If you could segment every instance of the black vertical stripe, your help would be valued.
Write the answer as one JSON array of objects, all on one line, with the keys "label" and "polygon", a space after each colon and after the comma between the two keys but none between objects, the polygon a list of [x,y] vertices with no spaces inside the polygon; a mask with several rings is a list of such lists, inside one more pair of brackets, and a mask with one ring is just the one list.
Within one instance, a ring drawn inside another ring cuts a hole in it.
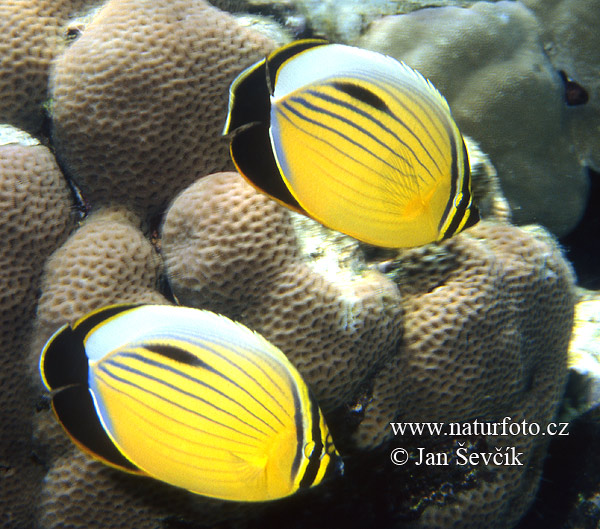
[{"label": "black vertical stripe", "polygon": [[239,172],[255,187],[264,193],[283,203],[295,211],[303,213],[303,210],[286,186],[282,178],[271,147],[269,133],[269,122],[265,123],[258,123],[236,132],[231,142],[230,150],[232,158]]},{"label": "black vertical stripe", "polygon": [[469,208],[469,204],[471,203],[471,196],[469,188],[470,180],[470,170],[467,151],[463,140],[462,145],[463,147],[464,173],[461,191],[462,195],[461,200],[456,208],[452,221],[446,230],[443,234],[443,238],[445,239],[450,237],[456,233],[456,231],[466,215],[469,215],[468,219],[464,227],[465,228],[472,226],[479,220],[479,216],[477,208],[473,207]]},{"label": "black vertical stripe", "polygon": [[[236,438],[242,435],[263,443],[258,437],[248,434],[230,426],[217,421],[188,408],[186,408],[175,403],[175,406],[192,413],[214,424],[217,424],[235,433],[235,437],[229,437],[217,434],[208,424],[206,429],[199,428],[192,426],[189,422],[176,419],[174,416],[163,413],[149,404],[147,399],[138,398],[133,394],[124,393],[107,379],[98,377],[98,383],[111,389],[112,391],[126,395],[132,401],[141,408],[145,408],[151,410],[154,415],[164,418],[165,423],[172,422],[187,427],[187,428],[209,436],[250,447],[257,447],[256,443],[245,442]],[[139,419],[149,425],[154,426],[153,422],[139,413]],[[190,439],[179,435],[180,438],[191,442],[197,445],[202,444],[196,439]],[[150,392],[154,396],[173,405],[173,402],[168,400],[156,393]],[[119,381],[124,381],[118,377],[112,377]]]},{"label": "black vertical stripe", "polygon": [[345,93],[351,97],[360,101],[374,108],[374,109],[389,113],[390,110],[386,103],[376,94],[372,91],[365,88],[355,83],[342,81],[334,81],[332,84],[336,89]]},{"label": "black vertical stripe", "polygon": [[[452,213],[453,204],[456,197],[458,180],[459,176],[458,169],[458,163],[455,139],[454,135],[451,130],[447,130],[450,139],[451,155],[452,160],[451,171],[451,187],[448,199],[445,208],[438,225],[438,232],[441,232],[443,226],[446,222],[448,218]],[[463,187],[465,180],[468,180],[468,175],[463,175]],[[443,237],[446,237],[445,232]],[[456,219],[456,215],[454,219]]]},{"label": "black vertical stripe", "polygon": [[41,364],[41,370],[50,390],[56,390],[74,384],[78,384],[87,387],[88,369],[88,361],[81,337],[70,326],[66,325],[61,329],[57,331],[45,347]]},{"label": "black vertical stripe", "polygon": [[226,127],[222,134],[236,134],[238,130],[254,123],[265,123],[268,127],[270,110],[270,99],[266,81],[266,61],[262,60],[240,74],[231,85],[230,92],[229,113],[227,118]]},{"label": "black vertical stripe", "polygon": [[[99,370],[106,375],[111,378],[136,389],[143,393],[152,395],[172,405],[204,418],[210,419],[206,416],[175,401],[138,384],[119,376],[108,368],[113,367],[141,377],[151,381],[175,394],[180,394],[202,403],[226,415],[252,429],[266,436],[271,435],[244,420],[240,416],[217,405],[209,400],[198,395],[184,390],[158,378],[112,359],[98,366]],[[208,387],[217,393],[240,407],[263,423],[272,430],[276,431],[272,426],[250,412],[241,404],[222,392],[209,386],[201,381],[197,382]],[[226,425],[215,420],[211,421],[226,427]],[[123,392],[115,388],[115,391]]]},{"label": "black vertical stripe", "polygon": [[[119,355],[124,358],[132,358],[144,364],[168,371],[189,381],[200,385],[234,402],[263,423],[268,424],[268,423],[249,410],[239,402],[198,377],[167,365],[153,360],[131,350],[126,350]],[[188,355],[196,360],[191,366],[201,368],[214,374],[242,391],[278,421],[282,425],[284,424],[279,417],[275,414],[250,392],[232,379],[219,371],[199,358],[186,351],[183,351]],[[276,401],[275,397],[263,386],[246,372],[243,372],[246,376],[255,382],[255,384]],[[155,352],[154,346],[144,345],[145,349]],[[182,351],[184,350],[172,346],[171,349]],[[114,359],[108,361],[114,363]],[[273,429],[272,425],[268,425]]]},{"label": "black vertical stripe", "polygon": [[[422,130],[429,138],[440,154],[444,155],[441,149],[429,130],[429,127],[425,125],[418,115],[404,102],[398,96],[395,92],[399,92],[415,106],[421,111],[423,115],[427,116],[438,134],[443,136],[446,131],[443,127],[443,123],[447,120],[446,114],[442,105],[434,99],[432,94],[428,94],[427,91],[432,91],[436,88],[425,87],[417,93],[422,97],[415,97],[415,81],[404,81],[397,77],[369,72],[361,72],[361,77],[368,82],[377,83],[384,92],[418,122]],[[394,114],[394,117],[399,121],[401,121],[399,117]]]},{"label": "black vertical stripe", "polygon": [[[357,88],[361,88],[365,93],[356,95],[346,90],[341,90],[346,93],[367,104],[385,113],[391,118],[419,143],[421,147],[439,171],[441,170],[434,157],[430,152],[422,141],[418,134],[401,119],[397,114],[393,113],[386,103],[376,94],[368,90],[356,85]],[[413,156],[432,177],[431,173],[427,167],[421,162],[414,151],[406,142],[401,139],[399,135],[387,127],[379,120],[372,115],[364,112],[354,105],[350,105],[338,99],[312,91],[307,91],[315,96],[335,104],[348,108],[351,112],[355,112],[374,123],[380,128],[384,130],[395,138],[397,142],[401,144],[411,152]],[[440,153],[443,154],[430,132],[417,115],[400,100],[387,90],[382,89],[392,98],[409,114],[416,120]],[[367,94],[371,95],[372,99],[377,98],[381,103],[366,100],[369,96]],[[342,83],[334,82],[330,85],[338,89]],[[433,123],[435,121],[428,116]]]},{"label": "black vertical stripe", "polygon": [[303,418],[303,412],[296,384],[290,378],[289,382],[292,390],[294,405],[294,414],[296,433],[296,451],[292,465],[291,472],[291,482],[294,483],[298,473],[303,451],[305,441],[304,437]]},{"label": "black vertical stripe", "polygon": [[[208,368],[207,364],[199,358],[191,353],[180,347],[170,345],[161,343],[151,343],[147,344],[143,344],[144,349],[174,361],[178,363],[182,363],[190,366]],[[164,364],[154,364],[162,366]]]},{"label": "black vertical stripe", "polygon": [[[408,163],[410,163],[408,159],[402,156],[387,143],[374,134],[358,124],[342,115],[335,112],[311,103],[300,95],[290,98],[290,102],[297,103],[311,111],[327,115],[353,128],[361,134],[365,135],[385,149],[391,154],[392,158],[399,158]],[[307,90],[308,94],[332,104],[340,106],[367,119],[373,123],[379,128],[385,131],[391,135],[405,148],[411,153],[413,157],[429,175],[431,178],[435,178],[427,166],[423,164],[409,144],[404,141],[378,119],[374,116],[366,113],[357,107],[333,97],[311,90]],[[437,164],[420,140],[397,116],[393,115],[392,117],[416,138],[422,147],[432,160],[438,169]],[[326,127],[322,122],[317,124],[343,137],[348,138],[336,129],[330,127]],[[371,155],[376,156],[360,142],[352,142],[358,147],[366,151]],[[393,169],[399,171],[397,165],[391,164],[385,160],[378,158],[384,163]],[[289,110],[293,111],[287,103],[283,103],[282,106]],[[304,119],[310,121],[309,119],[300,115]]]},{"label": "black vertical stripe", "polygon": [[311,414],[310,413],[312,424],[312,440],[315,444],[313,451],[309,458],[304,475],[299,484],[299,488],[307,488],[312,485],[318,473],[321,461],[321,457],[324,448],[322,438],[320,426],[320,414],[318,404],[309,389],[309,403]]},{"label": "black vertical stripe", "polygon": [[[322,143],[342,156],[351,160],[376,176],[381,178],[381,180],[393,181],[393,178],[381,173],[377,171],[370,165],[351,155],[345,150],[315,134],[305,130],[304,134]],[[371,151],[366,150],[347,136],[332,128],[328,127],[317,121],[309,118],[297,111],[290,109],[290,113],[299,119],[307,121],[332,132],[340,136],[347,141],[364,150],[372,154]],[[297,123],[281,109],[277,109],[279,114],[296,128],[302,127]],[[317,154],[327,159],[333,164],[341,168],[341,164],[326,156],[316,147],[313,151]],[[388,189],[381,186],[376,185],[377,178],[373,178],[368,181],[370,187],[377,189]],[[398,168],[394,168],[394,171],[403,176],[408,177],[411,173],[404,173]],[[365,183],[368,180],[355,174],[353,175]],[[400,155],[398,157],[407,163],[405,164],[412,166],[407,160]],[[381,202],[384,203],[396,204],[394,201],[390,200]],[[371,155],[375,158],[385,163],[381,158]],[[364,207],[363,203],[358,205]],[[343,183],[335,179],[339,183]]]},{"label": "black vertical stripe", "polygon": [[93,400],[87,386],[77,385],[72,385],[56,393],[52,399],[53,408],[61,424],[71,438],[84,447],[94,455],[124,470],[132,472],[141,472],[139,468],[124,457],[107,434],[97,414]]},{"label": "black vertical stripe", "polygon": [[[189,342],[205,350],[229,364],[234,369],[240,374],[254,383],[257,388],[263,391],[286,415],[290,416],[286,409],[272,392],[267,389],[267,387],[236,362],[216,350],[215,347],[218,346],[225,348],[228,353],[237,355],[251,364],[264,375],[271,384],[285,397],[286,392],[260,363],[266,362],[270,368],[281,376],[285,375],[285,371],[277,361],[272,359],[263,350],[254,348],[248,344],[244,344],[244,349],[233,343],[225,341],[219,337],[207,335],[205,340],[199,340],[197,336],[189,335],[185,337]],[[268,407],[259,400],[254,392],[250,391],[240,384],[236,382],[230,377],[210,366],[208,366],[214,373],[223,378],[243,391],[251,398],[271,414],[275,415]],[[258,362],[247,354],[252,353],[261,361]]]},{"label": "black vertical stripe", "polygon": [[[192,344],[207,350],[211,353],[227,363],[241,374],[250,380],[267,395],[273,400],[286,415],[290,416],[286,409],[272,393],[266,390],[263,384],[253,377],[235,361],[227,356],[219,352],[210,345],[219,346],[225,348],[229,354],[237,355],[257,368],[284,397],[286,392],[260,363],[267,363],[270,368],[283,378],[287,373],[286,368],[280,364],[279,360],[272,358],[262,350],[246,343],[243,348],[229,341],[224,340],[221,336],[212,335],[207,333],[203,339],[193,334],[186,333],[184,337],[183,333],[180,338],[184,338]],[[260,361],[249,355],[247,353],[253,353]]]},{"label": "black vertical stripe", "polygon": [[[289,102],[285,102],[280,106],[300,119],[313,124],[323,129],[330,131],[382,163],[394,171],[398,171],[397,166],[377,156],[362,143],[353,139],[340,131],[339,129],[326,125],[321,121],[310,118],[288,103]],[[331,112],[310,103],[298,96],[290,100],[292,103],[296,103],[310,111],[325,114],[353,128],[363,135],[368,137],[389,151],[395,157],[402,158],[408,165],[409,161],[394,151],[387,145],[368,131],[340,115]],[[281,115],[291,122],[290,118],[280,111]]]},{"label": "black vertical stripe", "polygon": [[276,50],[269,55],[266,61],[267,85],[271,90],[271,94],[274,91],[276,78],[278,72],[285,62],[294,56],[308,49],[315,47],[330,44],[325,39],[303,39],[282,47]]}]

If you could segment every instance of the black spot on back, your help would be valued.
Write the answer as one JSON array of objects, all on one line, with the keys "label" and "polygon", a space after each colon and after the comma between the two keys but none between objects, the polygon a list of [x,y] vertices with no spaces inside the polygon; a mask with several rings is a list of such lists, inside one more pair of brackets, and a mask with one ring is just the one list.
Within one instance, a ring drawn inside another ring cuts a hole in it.
[{"label": "black spot on back", "polygon": [[184,349],[166,344],[145,344],[144,348],[151,352],[158,354],[177,362],[193,366],[204,367],[208,366],[199,358]]},{"label": "black spot on back", "polygon": [[348,82],[337,81],[332,83],[335,88],[368,105],[380,111],[388,112],[389,108],[385,102],[377,95],[371,91],[358,85]]}]

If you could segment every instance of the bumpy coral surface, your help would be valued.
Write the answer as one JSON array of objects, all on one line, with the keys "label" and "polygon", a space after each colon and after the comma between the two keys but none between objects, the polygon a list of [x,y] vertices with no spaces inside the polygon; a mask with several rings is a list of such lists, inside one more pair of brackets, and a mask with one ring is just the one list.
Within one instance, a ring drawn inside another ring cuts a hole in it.
[{"label": "bumpy coral surface", "polygon": [[394,354],[401,332],[401,313],[397,289],[389,280],[377,273],[359,272],[330,280],[312,270],[301,257],[288,212],[264,195],[258,193],[236,173],[219,173],[199,180],[178,197],[168,211],[162,233],[163,250],[173,291],[180,303],[224,313],[258,331],[285,352],[311,386],[324,410],[331,410],[347,401],[358,389],[366,377]]},{"label": "bumpy coral surface", "polygon": [[0,122],[5,121],[35,134],[39,132],[42,126],[43,115],[42,106],[48,96],[48,76],[52,61],[62,50],[67,37],[67,27],[69,19],[99,1],[71,0],[3,0],[0,5]]},{"label": "bumpy coral surface", "polygon": [[[111,469],[81,452],[65,435],[48,406],[40,406],[35,416],[34,427],[35,451],[47,469],[43,480],[33,481],[35,502],[29,509],[41,528],[121,529],[131,527],[146,529],[176,527],[179,522],[191,527],[212,527],[220,520],[234,520],[241,516],[250,517],[261,513],[261,506],[251,507],[206,499],[148,478],[142,478]],[[157,289],[161,268],[161,262],[154,248],[139,229],[140,219],[123,208],[106,208],[93,213],[47,261],[41,284],[41,295],[29,363],[37,390],[33,395],[41,393],[37,368],[41,347],[54,331],[66,322],[73,322],[94,309],[116,303],[170,303]]]},{"label": "bumpy coral surface", "polygon": [[146,216],[156,213],[169,202],[174,195],[200,176],[231,166],[227,143],[221,136],[226,114],[229,84],[240,71],[265,55],[273,46],[269,40],[252,31],[239,27],[233,18],[200,1],[110,0],[92,20],[83,33],[55,62],[52,84],[54,138],[58,155],[86,198],[94,204],[122,203]]},{"label": "bumpy coral surface", "polygon": [[[36,132],[41,128],[41,105],[50,93],[54,152],[84,194],[87,217],[71,235],[76,206],[52,153],[44,147],[0,146],[1,265],[0,442],[0,523],[9,527],[80,528],[311,527],[510,527],[525,511],[537,486],[547,438],[527,436],[464,438],[468,450],[493,450],[514,446],[522,453],[523,467],[447,469],[392,467],[388,452],[401,444],[413,452],[422,442],[455,457],[459,439],[394,438],[389,421],[495,421],[507,416],[543,424],[554,414],[565,375],[565,352],[572,318],[571,273],[551,239],[503,224],[483,224],[439,245],[397,253],[370,248],[285,210],[250,187],[235,173],[206,174],[229,167],[226,143],[221,137],[230,80],[272,48],[272,43],[201,1],[110,0],[85,23],[77,19],[98,3],[71,0],[58,2],[0,1],[0,118]],[[291,357],[317,396],[348,466],[344,477],[288,499],[259,506],[208,500],[149,479],[126,475],[92,460],[69,441],[52,415],[37,369],[43,343],[59,327],[103,305],[126,302],[167,303],[175,301],[221,312],[261,332]],[[502,79],[484,68],[471,78],[466,71],[478,54],[496,65],[500,45],[502,71],[527,95],[535,90],[552,119],[565,116],[552,106],[560,92],[539,51],[530,13],[518,4],[499,3],[463,11],[436,30],[428,57],[439,55],[439,70],[452,70],[467,88],[496,82],[522,119],[515,129],[500,120],[489,94],[472,98],[472,104],[491,119],[500,139],[482,146],[490,151],[524,129],[543,139],[561,156],[550,125],[540,134]],[[474,183],[474,196],[488,195],[483,211],[505,221],[508,214],[484,155],[475,166],[488,176]],[[162,240],[148,241],[148,219],[172,201],[162,229]],[[440,41],[458,33],[464,54],[454,64]],[[466,27],[458,23],[468,10],[474,16]],[[461,112],[462,91],[451,94]],[[574,209],[563,192],[561,209]],[[525,69],[540,66],[533,78]],[[531,149],[542,161],[546,151]],[[480,47],[482,33],[491,45]]]},{"label": "bumpy coral surface", "polygon": [[136,216],[122,209],[101,209],[88,217],[83,225],[48,259],[43,277],[42,292],[38,305],[37,320],[39,338],[45,341],[62,322],[73,322],[94,309],[118,302],[126,303],[135,301],[160,303],[164,298],[155,291],[158,279],[160,262],[152,246],[136,228],[140,223]]},{"label": "bumpy coral surface", "polygon": [[[329,302],[318,294],[331,290],[324,273],[309,268],[307,254],[300,252],[302,233],[292,231],[291,214],[255,191],[236,174],[227,173],[208,176],[183,192],[169,210],[163,230],[163,249],[171,285],[180,302],[223,312],[257,329],[274,342],[296,363],[328,412],[344,403],[348,421],[359,409],[363,416],[352,440],[337,438],[357,451],[389,445],[392,434],[389,421],[499,421],[505,416],[545,425],[555,414],[566,376],[566,354],[573,315],[572,273],[549,235],[535,236],[506,224],[483,224],[441,244],[402,252],[390,263],[380,265],[396,281],[400,296],[387,286],[389,306],[373,304],[386,298],[354,296],[353,329],[356,347],[344,340],[346,326],[340,327],[340,294],[333,291]],[[486,437],[489,450],[515,448],[523,454],[524,466],[497,468],[474,488],[456,493],[450,504],[425,509],[417,527],[509,527],[520,518],[535,494],[548,439],[544,437],[518,436],[507,438]],[[372,270],[365,278],[381,289],[388,278]],[[402,325],[404,336],[400,342],[389,332],[392,325]],[[398,311],[389,323],[384,314],[394,314],[394,304],[406,314],[400,323]],[[371,315],[377,314],[378,332],[372,332]],[[382,345],[397,344],[382,357]],[[403,439],[406,447],[414,447],[415,439]],[[356,367],[366,360],[372,368]]]},{"label": "bumpy coral surface", "polygon": [[[396,363],[388,365],[374,383],[373,398],[356,435],[360,444],[370,444],[392,434],[388,425],[391,416],[403,421],[470,421],[497,422],[508,416],[515,422],[525,421],[545,427],[554,418],[566,376],[566,356],[572,322],[574,297],[572,272],[552,240],[543,230],[534,235],[513,227],[483,223],[438,247],[433,246],[402,252],[397,262],[397,279],[405,310],[405,335]],[[523,467],[497,467],[488,481],[471,491],[457,494],[458,503],[447,509],[426,509],[420,523],[425,527],[452,527],[468,519],[472,527],[510,527],[521,517],[535,494],[549,437],[518,435],[505,437],[487,437],[489,450],[512,448],[523,453]],[[401,440],[410,446],[411,438]]]},{"label": "bumpy coral surface", "polygon": [[[573,147],[573,143],[565,131],[565,125],[573,111],[565,105],[563,85],[558,74],[546,55],[541,38],[540,22],[531,11],[518,2],[501,1],[496,3],[480,2],[469,8],[452,7],[425,9],[408,14],[384,18],[376,22],[359,42],[361,46],[391,55],[417,69],[432,81],[448,99],[454,116],[463,132],[475,138],[491,159],[498,171],[504,191],[512,207],[515,221],[541,223],[560,236],[569,232],[579,221],[586,205],[588,182],[581,156]],[[581,107],[579,113],[589,113],[588,109]]]},{"label": "bumpy coral surface", "polygon": [[[38,388],[40,384],[37,368],[41,347],[54,331],[66,322],[73,322],[90,311],[109,304],[126,302],[167,303],[166,299],[155,291],[161,264],[153,248],[136,226],[140,221],[130,213],[115,209],[97,211],[49,258],[44,271],[34,339],[29,365]],[[44,459],[49,470],[41,486],[41,495],[36,514],[42,527],[122,527],[134,523],[143,528],[144,510],[134,502],[130,503],[130,514],[121,509],[118,515],[110,507],[111,503],[120,504],[120,479],[127,481],[127,477],[118,476],[115,482],[111,471],[99,463],[90,461],[62,433],[50,410],[39,410],[36,419],[36,449]],[[135,496],[138,487],[145,487],[137,481],[131,491]]]},{"label": "bumpy coral surface", "polygon": [[2,217],[0,224],[1,249],[0,254],[0,364],[0,525],[26,527],[32,524],[31,500],[36,494],[36,483],[40,480],[43,469],[32,458],[32,418],[36,397],[30,390],[24,353],[31,330],[31,323],[34,316],[43,264],[49,255],[65,238],[73,224],[71,212],[72,202],[70,192],[49,150],[42,146],[0,145],[0,209]]}]

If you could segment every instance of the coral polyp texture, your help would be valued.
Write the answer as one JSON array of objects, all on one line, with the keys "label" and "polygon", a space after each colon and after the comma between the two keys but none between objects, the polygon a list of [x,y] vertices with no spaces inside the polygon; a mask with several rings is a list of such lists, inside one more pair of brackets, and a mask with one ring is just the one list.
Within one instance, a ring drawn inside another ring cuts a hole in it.
[{"label": "coral polyp texture", "polygon": [[[36,413],[34,427],[35,449],[47,468],[47,473],[36,489],[35,514],[39,528],[77,527],[90,529],[135,527],[144,528],[168,527],[169,520],[200,520],[209,524],[218,519],[230,519],[240,515],[240,511],[226,503],[209,501],[149,479],[134,477],[111,469],[87,456],[69,441],[49,409]],[[47,260],[41,284],[41,293],[29,365],[39,388],[39,375],[36,370],[41,347],[54,331],[66,322],[73,322],[94,309],[117,303],[151,303],[164,304],[170,302],[156,289],[162,264],[154,248],[139,229],[140,219],[121,207],[98,209]]]},{"label": "coral polyp texture", "polygon": [[43,265],[48,256],[61,244],[73,226],[71,194],[50,151],[44,146],[23,146],[14,144],[0,146],[0,209],[2,217],[0,232],[2,243],[0,250],[0,282],[2,286],[0,297],[0,462],[2,476],[0,480],[0,525],[28,527],[32,523],[31,500],[36,494],[36,485],[41,478],[43,469],[32,459],[32,421],[36,397],[30,390],[27,365],[23,355],[31,333]]},{"label": "coral polyp texture", "polygon": [[35,134],[41,131],[43,120],[43,105],[48,97],[48,76],[53,59],[62,52],[66,41],[68,20],[99,1],[71,0],[3,0],[0,4],[0,122],[7,122]]},{"label": "coral polyp texture", "polygon": [[[260,331],[282,349],[298,367],[327,411],[350,418],[360,408],[363,417],[354,433],[338,433],[349,450],[377,450],[393,441],[389,421],[499,421],[506,416],[542,425],[553,420],[567,373],[566,357],[573,316],[573,274],[550,235],[542,230],[533,233],[502,223],[484,223],[443,243],[400,252],[397,257],[377,268],[388,270],[385,275],[371,268],[358,256],[349,257],[349,275],[340,274],[347,239],[326,235],[313,245],[310,240],[324,232],[262,196],[234,173],[221,173],[199,180],[179,196],[168,211],[162,233],[163,251],[172,290],[181,303],[221,311]],[[489,450],[515,448],[523,454],[524,466],[498,468],[471,490],[458,492],[447,505],[425,508],[417,527],[510,527],[522,516],[536,492],[548,438],[517,436],[508,439],[486,437]],[[307,264],[320,258],[310,247],[322,249],[332,245],[339,260],[336,286],[326,265]],[[402,439],[406,447],[414,447],[415,439]],[[354,344],[346,335],[351,328]],[[356,245],[349,255],[361,252]]]},{"label": "coral polyp texture", "polygon": [[[396,262],[395,277],[402,297],[405,314],[405,334],[396,362],[386,366],[373,384],[372,400],[355,436],[360,445],[370,445],[391,438],[390,416],[402,421],[430,422],[498,422],[509,416],[513,422],[526,421],[543,427],[553,420],[563,390],[566,374],[566,357],[573,319],[574,293],[572,271],[548,233],[541,229],[523,230],[507,225],[483,223],[442,244],[402,252]],[[496,467],[491,476],[472,491],[458,493],[456,504],[446,509],[426,509],[421,519],[422,527],[462,527],[459,521],[469,519],[472,527],[512,527],[525,511],[535,495],[549,437],[526,435],[486,437],[489,451],[514,448],[523,453],[523,466]],[[401,440],[410,446],[411,438]]]},{"label": "coral polyp texture", "polygon": [[588,196],[589,181],[584,166],[584,153],[578,151],[565,126],[577,119],[585,132],[596,139],[594,127],[586,128],[580,120],[595,115],[587,105],[575,110],[567,107],[564,98],[564,87],[544,48],[539,20],[534,13],[519,2],[477,2],[468,8],[450,7],[423,9],[408,14],[386,17],[376,21],[359,41],[360,46],[391,55],[417,69],[433,82],[447,98],[461,131],[475,138],[490,157],[499,174],[503,190],[512,207],[515,221],[519,223],[536,222],[542,224],[558,235],[564,235],[574,228],[582,216]]},{"label": "coral polyp texture", "polygon": [[[30,131],[50,146],[0,146],[1,269],[0,324],[0,525],[21,528],[213,528],[304,527],[507,528],[513,526],[528,507],[537,488],[549,438],[541,436],[394,437],[389,422],[525,421],[543,425],[554,418],[566,376],[566,352],[573,319],[573,276],[553,239],[542,229],[519,229],[508,224],[509,212],[488,159],[467,139],[474,170],[473,193],[486,220],[443,243],[402,251],[374,249],[283,208],[251,187],[232,167],[222,133],[230,84],[238,73],[273,49],[273,43],[202,0],[0,1],[0,119]],[[150,479],[119,472],[91,459],[67,438],[52,413],[38,372],[40,349],[56,329],[102,306],[128,303],[178,303],[222,313],[258,331],[290,357],[314,393],[347,464],[345,476],[280,502],[247,505],[207,499]],[[563,10],[581,14],[574,0],[553,0],[547,13],[530,1],[545,29],[540,33],[534,14],[517,2],[480,3],[470,8],[423,10],[372,26],[364,45],[381,46],[429,75],[449,99],[458,120],[492,156],[517,221],[536,216],[559,234],[569,229],[577,219],[587,192],[580,165],[597,163],[593,138],[560,139],[556,123],[566,123],[573,134],[575,119],[589,119],[588,107],[564,110],[558,65],[590,86],[590,104],[597,105],[596,80],[582,62],[572,61],[575,45]],[[413,456],[421,445],[456,457],[458,448],[496,453],[514,447],[524,466],[393,467],[389,450],[404,446]],[[560,44],[548,57],[543,53],[540,42]],[[159,232],[153,216],[166,212]],[[595,52],[586,33],[587,58]],[[88,214],[76,227],[75,212]]]},{"label": "coral polyp texture", "polygon": [[[42,345],[58,327],[66,322],[73,322],[93,310],[110,304],[131,302],[164,303],[165,299],[156,290],[160,269],[160,261],[152,245],[144,237],[137,227],[142,223],[135,215],[121,208],[116,207],[97,210],[89,216],[82,225],[57,251],[52,254],[46,263],[37,314],[37,333]],[[33,347],[34,354],[41,347]],[[32,364],[37,362],[34,356]]]},{"label": "coral polyp texture", "polygon": [[273,47],[271,41],[252,30],[240,27],[233,18],[201,1],[110,0],[92,19],[81,35],[55,62],[51,84],[53,135],[58,157],[88,200],[95,204],[121,203],[146,217],[160,211],[174,195],[200,176],[231,166],[227,143],[221,136],[227,105],[229,84],[242,69],[265,56]]},{"label": "coral polyp texture", "polygon": [[168,211],[162,232],[162,246],[173,292],[180,303],[224,313],[256,330],[284,351],[311,386],[323,410],[334,409],[350,399],[364,380],[394,354],[402,331],[398,291],[391,281],[381,274],[367,271],[352,271],[329,278],[313,271],[302,257],[288,212],[264,195],[257,192],[236,173],[219,173],[200,179],[178,196]]}]

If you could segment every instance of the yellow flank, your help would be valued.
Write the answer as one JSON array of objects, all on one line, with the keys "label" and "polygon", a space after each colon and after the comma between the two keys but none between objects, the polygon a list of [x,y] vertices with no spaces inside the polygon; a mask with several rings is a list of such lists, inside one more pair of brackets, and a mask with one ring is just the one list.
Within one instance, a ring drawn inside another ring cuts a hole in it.
[{"label": "yellow flank", "polygon": [[[274,52],[261,67],[241,74],[242,79],[253,78],[246,84],[237,80],[231,88],[236,97],[229,111],[240,117],[234,125],[245,133],[232,142],[231,153],[237,167],[248,180],[260,189],[273,193],[275,199],[314,218],[327,226],[374,245],[389,247],[406,247],[417,246],[448,237],[477,221],[476,209],[471,204],[469,166],[463,141],[446,101],[430,83],[409,67],[383,55],[346,46],[300,41]],[[242,92],[245,87],[257,87],[257,78],[265,70],[273,86],[269,102],[255,101],[257,109],[270,107],[269,115],[236,113],[236,102],[247,105],[256,96]],[[260,132],[252,137],[247,129],[262,121],[269,124],[269,144],[261,145],[275,161],[256,163],[249,152],[261,148]],[[277,188],[277,179],[284,183],[291,198]]]},{"label": "yellow flank", "polygon": [[341,85],[345,80],[334,78],[303,93],[293,93],[275,105],[275,118],[278,128],[276,153],[286,153],[276,157],[289,190],[307,213],[326,225],[372,244],[383,246],[416,246],[438,239],[438,225],[449,197],[452,156],[449,137],[444,132],[444,124],[429,106],[426,98],[419,107],[407,99],[416,99],[416,93],[404,94],[388,86],[386,92],[370,86],[371,91],[381,97],[394,93],[396,100],[391,98],[385,111],[376,109],[335,87],[336,81]]},{"label": "yellow flank", "polygon": [[[58,418],[74,441],[102,460],[124,470],[141,473],[196,493],[220,499],[242,501],[264,501],[287,496],[302,488],[318,484],[326,474],[339,468],[341,463],[332,443],[322,415],[299,374],[280,351],[257,334],[221,316],[203,311],[179,307],[143,305],[135,308],[128,307],[120,314],[112,307],[106,309],[106,324],[102,323],[102,310],[91,313],[87,333],[85,318],[72,327],[66,327],[53,336],[45,348],[41,362],[42,377],[51,391],[60,393],[62,388],[51,387],[60,370],[59,361],[80,361],[72,355],[85,341],[88,366],[85,380],[71,380],[69,386],[84,384],[93,398],[93,412],[109,440],[103,445],[69,426],[73,411],[60,404],[55,407]],[[319,448],[313,457],[305,455],[305,446],[313,444]],[[130,328],[132,342],[115,334]],[[117,459],[122,455],[133,465],[129,468]],[[114,460],[107,443],[119,452]]]}]

